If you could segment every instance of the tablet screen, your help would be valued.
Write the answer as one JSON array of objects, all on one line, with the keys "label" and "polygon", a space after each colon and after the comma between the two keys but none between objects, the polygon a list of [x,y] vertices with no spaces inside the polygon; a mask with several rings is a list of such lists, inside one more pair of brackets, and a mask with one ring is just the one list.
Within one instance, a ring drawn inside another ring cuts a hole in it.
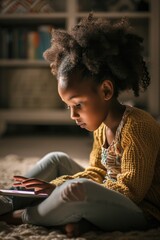
[{"label": "tablet screen", "polygon": [[46,198],[49,196],[45,193],[35,194],[35,193],[34,191],[30,191],[14,190],[10,190],[0,189],[0,195],[6,195],[10,196],[9,195],[13,196],[26,197],[41,198]]}]

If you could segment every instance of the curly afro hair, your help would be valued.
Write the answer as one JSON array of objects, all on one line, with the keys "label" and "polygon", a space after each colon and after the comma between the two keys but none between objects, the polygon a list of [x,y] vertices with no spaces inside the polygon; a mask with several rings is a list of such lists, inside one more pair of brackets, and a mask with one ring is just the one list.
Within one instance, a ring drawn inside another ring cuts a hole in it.
[{"label": "curly afro hair", "polygon": [[142,90],[146,90],[150,82],[149,74],[144,60],[142,55],[143,51],[143,47],[142,45],[143,39],[136,34],[126,18],[116,22],[112,22],[104,18],[94,18],[92,12],[88,17],[83,19],[69,32],[64,30],[52,29],[51,47],[44,52],[44,58],[51,63],[52,73],[56,76],[63,75],[67,76],[75,69],[81,69],[84,77],[89,76],[93,78],[97,84],[106,79],[110,79],[114,85],[115,96],[118,96],[119,92],[129,89],[133,90],[135,96],[139,96],[139,92]]}]

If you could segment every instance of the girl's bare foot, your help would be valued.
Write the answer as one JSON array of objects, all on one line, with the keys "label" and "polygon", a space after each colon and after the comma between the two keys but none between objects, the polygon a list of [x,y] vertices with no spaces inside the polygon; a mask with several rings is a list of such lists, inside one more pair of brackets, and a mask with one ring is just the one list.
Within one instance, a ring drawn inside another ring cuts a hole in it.
[{"label": "girl's bare foot", "polygon": [[0,221],[4,221],[8,224],[19,225],[23,223],[22,220],[22,214],[23,210],[15,210],[17,211],[10,212],[6,214],[0,216]]},{"label": "girl's bare foot", "polygon": [[85,233],[90,231],[95,230],[95,231],[99,229],[92,224],[86,220],[82,220],[76,223],[71,223],[67,224],[63,227],[63,231],[67,236],[68,237],[77,237]]}]

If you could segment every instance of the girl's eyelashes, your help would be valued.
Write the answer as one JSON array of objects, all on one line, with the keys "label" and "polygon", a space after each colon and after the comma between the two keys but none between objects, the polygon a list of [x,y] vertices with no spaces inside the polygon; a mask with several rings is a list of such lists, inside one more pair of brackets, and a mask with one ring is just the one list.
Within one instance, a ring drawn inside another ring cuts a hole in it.
[{"label": "girl's eyelashes", "polygon": [[73,108],[80,109],[82,104],[80,103],[78,104],[76,104],[72,106],[66,105],[67,110],[68,109]]},{"label": "girl's eyelashes", "polygon": [[75,107],[79,109],[80,107],[81,109],[81,104],[79,103],[80,104],[76,104]]}]

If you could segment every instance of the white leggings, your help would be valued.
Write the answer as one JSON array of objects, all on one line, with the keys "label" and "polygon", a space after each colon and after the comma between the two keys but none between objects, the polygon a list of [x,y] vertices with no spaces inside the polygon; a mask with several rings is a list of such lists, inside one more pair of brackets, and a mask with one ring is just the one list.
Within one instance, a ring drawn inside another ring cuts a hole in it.
[{"label": "white leggings", "polygon": [[[84,178],[78,178],[76,179],[68,180],[60,186],[57,187],[48,198],[41,200],[26,198],[12,197],[14,210],[25,208],[23,215],[23,222],[37,225],[48,226],[57,226],[80,221],[81,219],[85,219],[101,229],[105,231],[112,231],[116,230],[125,231],[136,229],[145,229],[147,226],[147,222],[140,208],[133,203],[132,201],[121,194],[115,191],[110,190],[95,182]],[[30,172],[25,175],[26,177],[37,178],[48,182],[62,175],[71,175],[84,170],[82,166],[79,165],[68,156],[68,155],[61,152],[54,152],[48,154],[37,163]],[[64,200],[62,194],[68,186],[76,182],[80,182],[85,194],[85,198],[81,200]]]}]

